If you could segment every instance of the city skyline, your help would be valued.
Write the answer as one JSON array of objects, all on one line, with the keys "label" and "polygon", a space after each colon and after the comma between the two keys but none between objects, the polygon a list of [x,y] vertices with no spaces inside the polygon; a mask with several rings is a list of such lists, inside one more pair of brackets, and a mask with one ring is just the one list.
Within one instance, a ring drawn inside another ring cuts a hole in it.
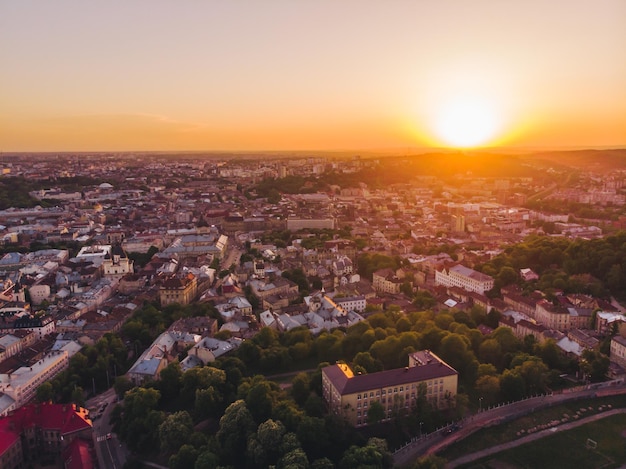
[{"label": "city skyline", "polygon": [[0,84],[0,151],[262,151],[504,146],[511,147],[614,147],[626,145],[626,62],[619,57],[626,40],[626,3],[619,0],[531,2],[455,1],[337,2],[190,2],[182,4],[159,1],[84,3],[68,0],[51,3],[6,1],[0,8],[2,74]]}]

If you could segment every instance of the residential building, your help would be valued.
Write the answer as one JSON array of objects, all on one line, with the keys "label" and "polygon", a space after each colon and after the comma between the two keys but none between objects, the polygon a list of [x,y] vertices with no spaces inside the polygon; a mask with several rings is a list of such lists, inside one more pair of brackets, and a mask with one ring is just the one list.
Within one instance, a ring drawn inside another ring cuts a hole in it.
[{"label": "residential building", "polygon": [[14,401],[13,404],[7,402],[8,405],[4,408],[0,408],[0,415],[6,415],[9,411],[19,407],[29,402],[35,395],[37,388],[43,383],[52,379],[59,373],[69,367],[69,355],[67,351],[58,350],[49,353],[30,367],[22,367],[9,374],[0,374],[0,393],[3,393]]},{"label": "residential building", "polygon": [[457,392],[458,373],[433,353],[426,350],[413,353],[409,357],[409,367],[394,369],[375,373],[355,375],[348,365],[339,363],[322,369],[322,384],[324,400],[330,412],[344,416],[349,423],[357,427],[367,425],[367,418],[369,407],[374,402],[379,402],[385,410],[385,419],[390,419],[395,415],[408,410],[415,405],[419,394],[425,395],[434,407],[441,409],[454,405]]},{"label": "residential building", "polygon": [[339,297],[333,297],[334,302],[345,311],[356,311],[360,313],[366,310],[367,303],[366,299],[364,295],[357,295],[359,296]]},{"label": "residential building", "polygon": [[69,468],[79,467],[85,469],[90,469],[96,466],[89,451],[72,451],[72,447],[79,445],[85,445],[93,451],[93,428],[86,409],[70,404],[62,404],[40,403],[17,408],[10,416],[0,418],[0,467],[4,469],[19,469],[32,466],[41,457],[64,455],[69,452],[73,454],[72,465],[67,464],[70,458],[62,457],[65,463],[64,467]]},{"label": "residential building", "polygon": [[464,289],[482,294],[492,289],[494,285],[494,279],[490,276],[459,264],[450,267],[435,271],[435,284],[450,287],[456,286]]},{"label": "residential building", "polygon": [[610,346],[610,359],[622,367],[626,369],[626,338],[619,335],[617,335],[612,338]]},{"label": "residential building", "polygon": [[162,307],[175,303],[183,305],[189,304],[197,295],[197,277],[189,272],[188,274],[179,276],[171,276],[162,283],[159,290],[159,296]]},{"label": "residential building", "polygon": [[403,282],[403,280],[397,276],[395,270],[388,268],[384,268],[373,273],[373,279],[372,283],[373,287],[378,293],[389,294],[395,294],[400,293],[400,288]]}]

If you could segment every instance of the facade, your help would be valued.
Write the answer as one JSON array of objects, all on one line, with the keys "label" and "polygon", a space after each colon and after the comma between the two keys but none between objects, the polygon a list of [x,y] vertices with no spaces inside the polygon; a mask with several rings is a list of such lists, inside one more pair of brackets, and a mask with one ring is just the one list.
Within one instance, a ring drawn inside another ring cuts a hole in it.
[{"label": "facade", "polygon": [[379,402],[384,407],[385,419],[389,419],[398,413],[408,410],[415,405],[419,394],[424,395],[435,408],[445,408],[454,405],[457,392],[458,373],[430,351],[420,351],[409,355],[409,367],[356,376],[347,364],[336,364],[322,369],[322,383],[324,400],[330,412],[344,416],[351,424],[357,427],[367,425],[368,408],[374,402]]},{"label": "facade", "polygon": [[557,306],[546,300],[542,300],[537,303],[535,314],[535,320],[547,328],[562,331],[566,331],[572,328],[570,317],[570,312],[564,307],[559,305]]},{"label": "facade", "polygon": [[105,277],[118,280],[127,274],[133,273],[133,262],[126,254],[120,245],[116,245],[112,247],[110,255],[106,255],[102,263],[103,273]]},{"label": "facade", "polygon": [[450,287],[458,287],[481,294],[492,289],[494,285],[494,279],[490,276],[459,264],[448,268],[435,271],[435,284]]},{"label": "facade", "polygon": [[192,274],[188,274],[181,277],[177,276],[173,276],[165,280],[162,284],[159,290],[159,297],[162,306],[166,306],[175,303],[183,305],[189,304],[197,295],[197,278]]},{"label": "facade", "polygon": [[[9,416],[0,418],[0,466],[4,469],[15,469],[27,467],[31,467],[38,457],[55,456],[65,452],[75,444],[81,443],[90,447],[94,444],[92,438],[93,428],[87,410],[71,404],[57,404],[43,403],[25,406],[18,409]],[[73,467],[79,467],[89,469],[94,467],[93,461],[88,452],[82,452],[80,461],[73,460]]]},{"label": "facade", "polygon": [[308,219],[288,218],[287,221],[287,230],[293,231],[297,231],[303,229],[335,229],[336,224],[335,219],[331,218],[321,219]]},{"label": "facade", "polygon": [[0,375],[0,392],[12,399],[13,403],[7,402],[5,407],[0,409],[0,415],[7,415],[8,412],[27,403],[35,396],[37,388],[43,383],[52,379],[59,373],[69,366],[69,355],[67,351],[58,350],[51,352],[33,365],[29,367],[22,367],[10,374],[4,374]]},{"label": "facade", "polygon": [[612,338],[610,346],[610,359],[622,367],[626,369],[626,338],[622,337],[618,335]]},{"label": "facade", "polygon": [[364,295],[358,295],[360,296],[343,297],[337,298],[333,298],[334,302],[344,310],[347,311],[356,311],[360,313],[366,310],[367,303],[366,299]]},{"label": "facade", "polygon": [[402,279],[398,278],[393,270],[394,269],[386,268],[377,271],[373,273],[373,280],[372,285],[375,290],[380,293],[396,294],[400,293],[400,288],[403,282]]}]

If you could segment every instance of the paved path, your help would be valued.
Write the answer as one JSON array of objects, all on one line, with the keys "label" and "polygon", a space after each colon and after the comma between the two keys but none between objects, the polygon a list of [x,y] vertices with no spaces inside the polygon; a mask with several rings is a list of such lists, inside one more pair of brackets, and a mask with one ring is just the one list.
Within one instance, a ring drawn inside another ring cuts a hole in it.
[{"label": "paved path", "polygon": [[505,443],[473,453],[461,457],[447,463],[445,467],[449,469],[455,468],[461,465],[469,463],[500,452],[512,448],[549,436],[555,433],[564,431],[584,425],[591,422],[599,420],[622,413],[626,413],[626,409],[616,409],[608,411],[547,429],[531,434],[510,442]]},{"label": "paved path", "polygon": [[580,399],[621,394],[626,394],[626,386],[621,380],[588,386],[572,391],[532,398],[484,411],[473,415],[463,420],[461,429],[450,434],[443,430],[431,434],[419,439],[395,452],[393,456],[395,465],[400,466],[411,464],[420,456],[434,454],[444,449],[452,444],[465,438],[482,428],[503,423],[532,413],[538,410],[554,406],[569,401]]}]

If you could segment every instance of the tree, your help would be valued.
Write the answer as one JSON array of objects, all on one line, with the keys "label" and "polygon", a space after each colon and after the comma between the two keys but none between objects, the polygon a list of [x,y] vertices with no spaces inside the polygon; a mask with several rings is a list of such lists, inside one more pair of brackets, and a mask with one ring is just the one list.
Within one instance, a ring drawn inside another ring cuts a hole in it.
[{"label": "tree", "polygon": [[174,469],[186,469],[194,467],[198,458],[199,453],[197,449],[190,445],[183,445],[178,452],[170,457],[168,462],[169,468]]},{"label": "tree", "polygon": [[506,369],[502,374],[500,378],[500,387],[503,400],[508,401],[516,401],[522,399],[526,394],[525,385],[525,381],[516,371]]},{"label": "tree", "polygon": [[360,352],[356,354],[353,360],[353,366],[357,367],[358,366],[362,367],[367,373],[372,373],[384,370],[383,369],[383,365],[380,360],[375,359],[369,352]]},{"label": "tree", "polygon": [[75,386],[72,392],[71,397],[71,401],[76,404],[82,407],[83,407],[85,402],[84,399],[84,392],[83,388],[79,386]]},{"label": "tree", "polygon": [[280,460],[277,466],[278,469],[306,469],[309,467],[309,463],[307,457],[305,453],[302,449],[298,448],[284,455]]},{"label": "tree", "polygon": [[489,363],[494,365],[501,370],[502,364],[502,352],[501,347],[498,341],[494,339],[485,339],[479,347],[478,354],[479,359],[484,363]]},{"label": "tree", "polygon": [[216,436],[221,448],[223,460],[228,463],[239,465],[243,464],[245,457],[248,438],[252,435],[256,427],[254,420],[243,400],[237,400],[227,408],[219,423],[219,429]]},{"label": "tree", "polygon": [[255,421],[259,423],[264,421],[271,417],[273,404],[273,394],[270,384],[266,381],[259,381],[252,384],[246,394],[245,399],[246,405]]},{"label": "tree", "polygon": [[167,365],[161,372],[159,376],[160,378],[158,383],[158,387],[164,399],[169,400],[175,399],[178,395],[181,385],[182,371],[178,361],[174,361]]},{"label": "tree", "polygon": [[39,402],[47,402],[52,400],[54,395],[54,389],[52,383],[48,381],[43,383],[37,388],[36,393],[36,400]]},{"label": "tree", "polygon": [[162,450],[172,453],[177,452],[188,440],[193,431],[193,422],[191,417],[187,411],[181,411],[170,415],[166,419],[159,427],[159,437]]},{"label": "tree", "polygon": [[297,374],[292,381],[291,392],[297,404],[301,406],[305,403],[310,394],[310,382],[309,377],[307,373],[302,372]]},{"label": "tree", "polygon": [[114,389],[118,398],[123,398],[125,393],[134,387],[134,385],[127,377],[123,376],[119,376],[115,378],[114,385]]},{"label": "tree", "polygon": [[297,430],[297,437],[306,453],[308,455],[312,458],[316,458],[326,454],[330,443],[327,432],[325,430],[325,421],[320,418],[305,416],[300,423]]},{"label": "tree", "polygon": [[378,423],[384,419],[385,415],[385,410],[382,404],[378,400],[371,403],[367,413],[367,424],[374,424]]},{"label": "tree", "polygon": [[389,468],[393,466],[389,462],[384,453],[377,445],[369,444],[363,447],[355,446],[351,446],[345,453],[339,464],[339,469],[348,469],[357,468],[366,469]]},{"label": "tree", "polygon": [[604,380],[608,372],[609,366],[610,365],[609,358],[597,351],[586,349],[583,352],[580,362],[580,369],[588,378],[591,382],[598,382]]},{"label": "tree", "polygon": [[195,464],[194,469],[216,469],[219,464],[219,458],[213,452],[209,451],[205,451],[200,454],[196,460]]},{"label": "tree", "polygon": [[479,396],[484,399],[484,405],[491,405],[496,403],[500,394],[500,381],[498,377],[494,376],[490,376],[486,375],[488,376],[483,376],[477,379],[476,384],[476,391]]}]

